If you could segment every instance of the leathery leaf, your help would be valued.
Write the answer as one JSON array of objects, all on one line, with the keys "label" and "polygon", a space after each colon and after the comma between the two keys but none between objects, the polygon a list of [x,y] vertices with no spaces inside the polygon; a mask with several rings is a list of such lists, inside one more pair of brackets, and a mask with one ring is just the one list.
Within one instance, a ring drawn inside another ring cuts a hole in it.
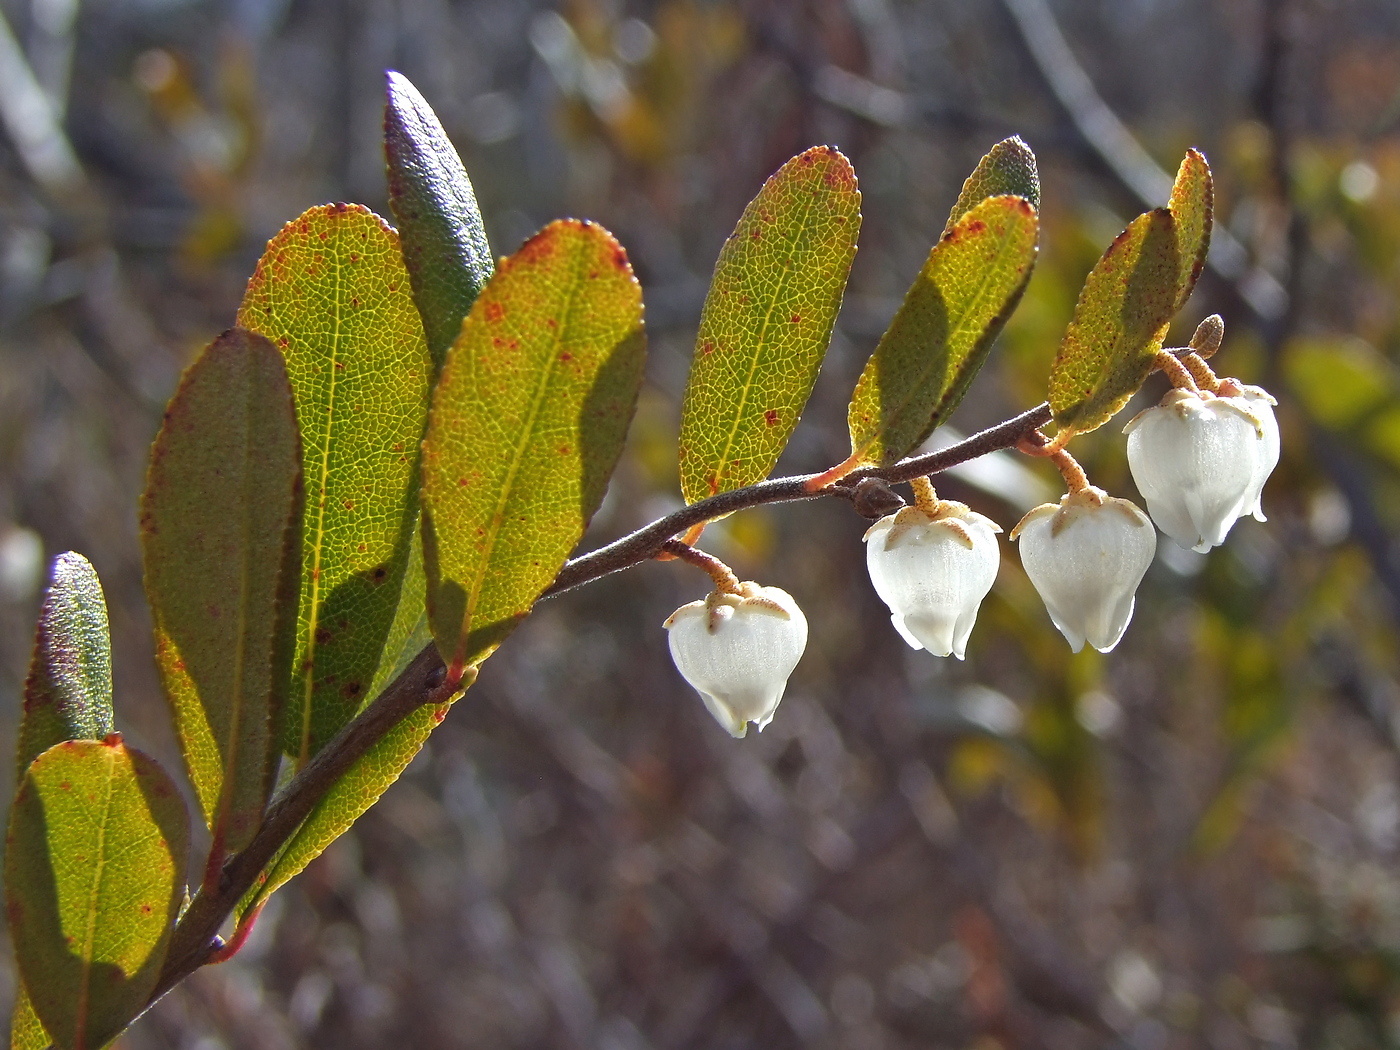
[{"label": "leathery leaf", "polygon": [[433,401],[423,461],[424,549],[431,630],[452,677],[485,657],[529,610],[577,543],[602,498],[623,443],[641,382],[645,351],[640,290],[624,250],[604,228],[588,222],[560,220],[545,227],[502,263],[475,303],[447,357]]},{"label": "leathery leaf", "polygon": [[153,616],[157,661],[186,764],[212,837],[214,857],[243,848],[256,830],[270,789],[277,754],[276,721],[287,690],[286,633],[292,629],[294,612],[281,589],[281,573],[295,571],[302,492],[302,459],[292,394],[282,356],[265,337],[235,328],[215,339],[183,375],[153,446],[140,519],[146,590]]},{"label": "leathery leaf", "polygon": [[696,346],[683,404],[678,451],[682,494],[688,503],[760,481],[771,472],[799,420],[828,346],[855,251],[860,222],[860,195],[853,169],[839,150],[816,146],[790,160],[771,176],[745,211],[721,250],[702,313]]},{"label": "leathery leaf", "polygon": [[357,712],[383,663],[397,658],[385,644],[403,596],[403,581],[418,513],[417,468],[432,366],[396,235],[381,219],[363,207],[338,204],[313,208],[284,227],[268,246],[250,282],[238,315],[239,324],[266,336],[282,351],[293,390],[302,441],[306,495],[295,650],[281,746],[302,764]]},{"label": "leathery leaf", "polygon": [[39,1020],[62,1050],[96,1050],[120,1032],[144,1006],[156,983],[173,923],[183,895],[189,828],[176,786],[152,759],[122,743],[118,733],[100,741],[67,741],[46,750],[28,768],[11,809],[5,864],[7,906],[21,979]]},{"label": "leathery leaf", "polygon": [[848,415],[853,457],[856,462],[889,464],[903,457],[950,415],[962,397],[1027,285],[1037,250],[1038,221],[1035,209],[1021,196],[998,196],[987,199],[970,209],[934,247],[864,369],[853,394]]}]

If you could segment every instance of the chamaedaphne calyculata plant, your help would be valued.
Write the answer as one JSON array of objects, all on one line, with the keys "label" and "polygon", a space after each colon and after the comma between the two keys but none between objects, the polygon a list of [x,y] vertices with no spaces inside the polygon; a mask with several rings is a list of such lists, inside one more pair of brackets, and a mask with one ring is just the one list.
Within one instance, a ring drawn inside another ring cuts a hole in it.
[{"label": "chamaedaphne calyculata plant", "polygon": [[[494,651],[540,600],[654,558],[702,568],[714,586],[665,622],[677,669],[731,735],[770,722],[806,645],[807,620],[792,594],[736,575],[696,545],[707,522],[758,505],[838,497],[874,523],[865,537],[871,580],[903,639],[937,657],[962,657],[1002,557],[1001,524],[935,493],[934,474],[1003,448],[1052,459],[1067,483],[1063,500],[1034,509],[1011,532],[1028,575],[1069,644],[1111,650],[1130,623],[1135,591],[1163,532],[1186,547],[1209,549],[1242,514],[1262,515],[1261,492],[1280,450],[1269,395],[1211,371],[1224,325],[1208,317],[1185,348],[1163,348],[1168,327],[1190,293],[1206,259],[1212,216],[1212,177],[1202,154],[1188,151],[1166,204],[1133,220],[1090,271],[1048,377],[1048,401],[934,454],[916,450],[957,407],[1027,286],[1038,250],[1040,192],[1034,155],[1018,137],[995,144],[974,170],[853,391],[849,405],[850,457],[818,475],[769,478],[801,417],[832,335],[862,221],[856,173],[837,149],[819,145],[789,160],[764,183],[722,248],[701,316],[678,437],[682,509],[595,550],[574,554],[621,453],[645,368],[643,295],[623,247],[597,223],[552,221],[510,255],[493,260],[467,174],[429,106],[406,79],[390,73],[384,130],[390,202],[396,227],[356,204],[311,207],[269,241],[233,322],[185,371],[154,442],[139,517],[156,658],[190,789],[122,739],[114,711],[106,607],[97,574],[79,553],[59,556],[42,606],[24,699],[5,871],[8,915],[21,979],[11,1044],[21,1050],[101,1048],[183,977],[237,953],[267,899],[337,838],[393,783]],[[1157,369],[1173,382],[1165,399],[1129,424],[1128,457],[1149,512],[1091,485],[1065,445],[1108,422]]]}]

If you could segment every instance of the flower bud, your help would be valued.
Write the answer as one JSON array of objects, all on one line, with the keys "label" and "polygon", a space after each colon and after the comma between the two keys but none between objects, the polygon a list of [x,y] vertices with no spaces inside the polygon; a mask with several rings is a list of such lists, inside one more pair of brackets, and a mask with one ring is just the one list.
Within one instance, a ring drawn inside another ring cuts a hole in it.
[{"label": "flower bud", "polygon": [[705,599],[682,606],[665,621],[672,657],[681,675],[700,693],[708,710],[731,735],[742,739],[751,720],[762,730],[770,721],[784,693],[787,680],[805,649],[808,631],[806,618],[791,596],[782,589],[743,582],[739,595],[715,590]]},{"label": "flower bud", "polygon": [[[1204,552],[1222,543],[1234,520],[1258,507],[1263,483],[1272,469],[1270,443],[1259,407],[1268,404],[1261,398],[1225,397],[1174,389],[1156,406],[1141,412],[1126,426],[1128,465],[1156,525],[1182,547]],[[1273,462],[1277,456],[1277,429],[1274,423]]]},{"label": "flower bud", "polygon": [[1133,502],[1108,496],[1092,487],[1064,496],[1058,505],[1046,503],[1030,511],[1010,534],[1013,541],[1018,539],[1023,567],[1044,602],[1053,622],[1077,653],[1087,641],[1102,653],[1112,650],[1120,640],[1133,614],[1135,592],[1156,552],[1156,536],[1150,520]]},{"label": "flower bud", "polygon": [[1001,531],[994,521],[958,503],[940,501],[936,516],[916,507],[907,507],[876,522],[866,533],[868,570],[876,592],[891,610],[892,623],[903,638],[915,649],[924,648],[935,656],[964,658],[966,645],[981,602],[993,584],[999,565],[999,551],[995,533]]}]

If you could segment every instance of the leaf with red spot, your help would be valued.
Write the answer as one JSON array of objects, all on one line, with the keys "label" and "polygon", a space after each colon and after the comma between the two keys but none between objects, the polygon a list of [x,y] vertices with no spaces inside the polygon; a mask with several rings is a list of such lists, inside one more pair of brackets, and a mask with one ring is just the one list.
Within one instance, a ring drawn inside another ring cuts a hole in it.
[{"label": "leaf with red spot", "polygon": [[641,293],[624,250],[602,226],[563,219],[546,226],[501,264],[477,299],[449,353],[434,395],[423,461],[424,545],[430,626],[440,652],[454,674],[484,658],[526,614],[574,548],[602,498],[625,438],[640,386],[645,353]]},{"label": "leaf with red spot", "polygon": [[433,367],[396,234],[378,216],[359,206],[329,205],[313,208],[286,225],[269,244],[250,282],[238,314],[239,324],[268,338],[283,354],[294,394],[302,440],[305,502],[297,624],[281,747],[301,763],[308,759],[359,710],[384,667],[398,659],[399,625],[415,618],[399,612],[418,592],[404,584],[418,517],[418,463]]},{"label": "leaf with red spot", "polygon": [[20,975],[38,1019],[63,1050],[97,1050],[119,1033],[142,1009],[154,989],[184,888],[189,833],[188,820],[176,786],[150,757],[124,746],[117,733],[102,741],[68,741],[48,749],[30,765],[13,802],[7,838],[5,868],[7,910]]},{"label": "leaf with red spot", "polygon": [[1035,208],[1023,197],[1002,195],[986,199],[963,214],[932,250],[890,325],[869,360],[855,388],[848,415],[853,463],[893,463],[911,451],[953,413],[1028,283],[1037,252],[1038,220]]},{"label": "leaf with red spot", "polygon": [[788,161],[769,179],[743,213],[720,253],[702,315],[682,412],[679,453],[682,494],[688,503],[760,481],[770,474],[803,412],[828,346],[855,251],[861,216],[856,177],[847,159],[833,147],[815,147]]}]

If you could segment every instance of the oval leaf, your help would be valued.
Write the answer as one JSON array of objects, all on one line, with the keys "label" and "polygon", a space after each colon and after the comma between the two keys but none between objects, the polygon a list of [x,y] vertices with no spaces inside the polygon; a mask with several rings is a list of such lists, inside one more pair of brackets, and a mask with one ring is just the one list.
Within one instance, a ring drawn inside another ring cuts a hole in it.
[{"label": "oval leaf", "polygon": [[390,207],[399,226],[403,255],[430,352],[439,368],[468,311],[495,269],[473,188],[461,161],[431,107],[407,78],[391,70],[388,74],[384,132]]},{"label": "oval leaf", "polygon": [[417,515],[417,464],[432,367],[396,235],[375,214],[359,206],[331,205],[310,209],[272,239],[250,282],[239,312],[239,324],[266,336],[282,351],[294,393],[302,442],[306,500],[295,651],[281,746],[301,763],[311,756],[358,710],[386,655],[384,643],[397,613]]},{"label": "oval leaf", "polygon": [[153,615],[157,662],[191,780],[212,835],[211,855],[217,859],[244,846],[257,828],[269,793],[276,754],[275,720],[286,691],[286,668],[275,665],[289,617],[280,603],[280,579],[301,511],[301,452],[291,390],[281,355],[264,337],[235,328],[216,339],[184,374],[153,447],[140,520],[146,590]]},{"label": "oval leaf", "polygon": [[1189,297],[1204,267],[1209,247],[1213,212],[1213,187],[1211,170],[1203,154],[1194,148],[1188,150],[1177,173],[1170,196],[1169,206],[1175,225],[1178,241],[1179,269],[1176,309],[1180,309]]},{"label": "oval leaf", "polygon": [[504,261],[476,302],[448,356],[435,395],[423,454],[424,554],[428,578],[428,606],[433,635],[453,675],[485,656],[526,613],[576,545],[602,497],[623,443],[641,381],[645,353],[640,290],[624,251],[606,230],[592,223],[564,220],[550,224]]},{"label": "oval leaf", "polygon": [[320,801],[238,906],[237,913],[240,919],[262,904],[275,891],[299,873],[352,825],[399,777],[446,714],[454,699],[440,704],[418,708],[400,722],[353,765]]},{"label": "oval leaf", "polygon": [[1034,154],[1019,136],[1013,136],[998,143],[982,158],[963,186],[943,231],[945,237],[960,219],[984,200],[996,196],[1017,196],[1025,199],[1034,208],[1039,209],[1040,193],[1037,163]]},{"label": "oval leaf", "polygon": [[1119,411],[1147,377],[1175,310],[1181,269],[1174,218],[1166,208],[1139,215],[1109,247],[1086,279],[1050,374],[1049,401],[1054,419],[1061,427],[1083,433],[1096,429]]},{"label": "oval leaf", "polygon": [[762,480],[771,472],[798,421],[809,396],[828,345],[855,250],[860,223],[860,197],[854,172],[846,158],[833,147],[815,147],[789,161],[767,181],[721,249],[702,315],[682,413],[679,454],[682,493],[688,503]]},{"label": "oval leaf", "polygon": [[101,739],[113,730],[111,655],[108,615],[101,584],[92,565],[81,554],[66,552],[54,560],[51,582],[40,609],[30,669],[24,685],[24,713],[18,733],[17,780],[21,780],[33,759],[58,742],[76,739]]},{"label": "oval leaf", "polygon": [[5,870],[8,910],[20,972],[36,1013],[59,1047],[69,1050],[96,1050],[118,1033],[143,1008],[156,983],[183,890],[188,846],[188,821],[176,787],[156,763],[112,734],[106,741],[71,741],[55,745],[33,761],[15,798],[8,832]]},{"label": "oval leaf", "polygon": [[905,456],[954,411],[1026,287],[1037,252],[1038,222],[1034,207],[1018,196],[997,196],[976,205],[935,245],[891,324],[869,360],[855,388],[848,416],[854,462],[890,464]]}]

